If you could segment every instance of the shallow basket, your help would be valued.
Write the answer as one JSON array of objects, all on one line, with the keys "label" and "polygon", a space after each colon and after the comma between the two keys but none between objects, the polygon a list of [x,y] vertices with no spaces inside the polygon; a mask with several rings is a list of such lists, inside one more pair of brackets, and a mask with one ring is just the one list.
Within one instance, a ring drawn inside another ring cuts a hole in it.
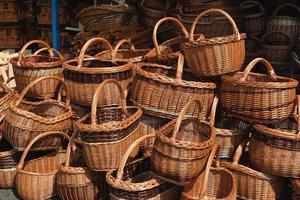
[{"label": "shallow basket", "polygon": [[[45,76],[37,79],[28,85],[23,91],[20,95],[10,106],[6,113],[4,121],[4,134],[6,138],[12,145],[16,150],[23,151],[32,139],[44,132],[57,130],[61,131],[66,132],[71,128],[72,124],[71,120],[72,114],[70,103],[70,97],[68,89],[63,81],[59,78],[50,76]],[[24,97],[29,90],[33,86],[37,84],[46,79],[54,79],[64,84],[66,95],[66,103],[64,103],[60,100],[52,100],[50,99],[37,102],[31,102],[23,100]],[[54,136],[50,136],[42,139],[37,142],[30,150],[43,150],[56,148],[60,146],[62,141],[61,137]]]},{"label": "shallow basket", "polygon": [[[221,95],[221,105],[224,111],[238,118],[246,121],[263,123],[273,123],[287,118],[292,114],[294,107],[296,96],[296,88],[298,84],[296,80],[275,75],[275,73],[270,63],[266,60],[262,58],[257,58],[251,62],[243,72],[238,72],[234,74],[226,75],[222,76]],[[250,72],[259,61],[268,69],[268,75],[264,75]]]},{"label": "shallow basket", "polygon": [[178,118],[168,123],[156,132],[156,138],[153,146],[151,158],[151,167],[154,173],[160,177],[170,182],[180,185],[186,185],[196,180],[196,179],[201,173],[205,167],[209,154],[215,142],[216,133],[213,126],[214,122],[214,118],[217,101],[215,99],[210,118],[211,122],[205,122],[203,116],[199,113],[198,118],[194,117],[190,117],[183,119],[184,118],[188,108],[194,103],[201,109],[201,101],[193,99],[191,99],[182,110]]}]

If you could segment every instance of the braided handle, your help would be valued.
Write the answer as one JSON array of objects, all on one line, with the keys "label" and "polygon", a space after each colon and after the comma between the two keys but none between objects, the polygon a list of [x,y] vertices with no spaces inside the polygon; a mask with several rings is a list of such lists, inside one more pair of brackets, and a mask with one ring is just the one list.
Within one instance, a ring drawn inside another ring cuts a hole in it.
[{"label": "braided handle", "polygon": [[265,10],[261,3],[257,1],[249,0],[248,1],[242,2],[240,5],[241,8],[243,8],[247,5],[251,5],[251,4],[256,6],[260,8],[261,12],[263,12],[264,14]]},{"label": "braided handle", "polygon": [[290,35],[284,32],[280,31],[270,31],[272,32],[267,32],[264,34],[263,35],[260,40],[261,45],[269,35],[270,37],[270,35],[278,33],[285,36],[287,39],[288,37],[289,43],[290,41],[290,46],[293,45],[293,40]]},{"label": "braided handle", "polygon": [[[57,54],[59,56],[60,60],[63,60],[63,57],[59,51],[54,48],[51,48],[51,50]],[[45,46],[44,48],[42,48],[36,51],[33,55],[36,55],[40,54],[40,53],[45,51],[48,50]]]},{"label": "braided handle", "polygon": [[284,8],[285,7],[289,7],[294,9],[298,11],[299,15],[300,13],[300,8],[294,4],[288,3],[287,4],[283,4],[276,8],[276,9],[273,14],[273,16],[277,16],[276,15],[280,9]]},{"label": "braided handle", "polygon": [[112,57],[115,58],[120,47],[125,44],[129,44],[130,48],[131,51],[135,51],[135,48],[131,41],[132,40],[125,39],[123,39],[119,41],[118,42],[115,47],[112,53]]}]

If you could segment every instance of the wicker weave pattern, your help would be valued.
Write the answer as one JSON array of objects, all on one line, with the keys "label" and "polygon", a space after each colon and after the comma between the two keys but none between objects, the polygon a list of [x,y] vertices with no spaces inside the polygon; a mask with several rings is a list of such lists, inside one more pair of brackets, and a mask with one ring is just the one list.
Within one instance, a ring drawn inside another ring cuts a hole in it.
[{"label": "wicker weave pattern", "polygon": [[0,180],[1,180],[0,184],[0,188],[14,188],[15,186],[15,176],[17,172],[17,169],[15,168],[12,168],[8,169],[0,169]]}]

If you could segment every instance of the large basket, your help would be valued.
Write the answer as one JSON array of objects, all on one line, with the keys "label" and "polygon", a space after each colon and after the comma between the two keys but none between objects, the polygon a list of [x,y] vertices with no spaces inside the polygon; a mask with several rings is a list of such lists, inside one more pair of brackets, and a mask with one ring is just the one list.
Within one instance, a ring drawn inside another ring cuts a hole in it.
[{"label": "large basket", "polygon": [[54,132],[49,132],[43,133],[34,138],[28,145],[24,151],[18,165],[18,170],[15,181],[18,194],[20,195],[22,199],[33,200],[45,200],[50,198],[56,195],[56,189],[55,184],[56,174],[59,168],[60,164],[60,160],[58,154],[46,156],[32,160],[28,162],[24,165],[25,158],[33,145],[40,139],[46,137],[56,135],[60,137],[62,136],[69,140],[69,136],[62,132],[56,131],[52,131]]},{"label": "large basket", "polygon": [[110,195],[112,200],[129,200],[133,199],[138,200],[146,199],[157,200],[174,200],[179,199],[180,192],[179,188],[172,184],[162,180],[158,178],[151,172],[150,163],[150,159],[146,157],[140,158],[126,164],[129,156],[134,150],[143,140],[151,138],[155,136],[155,134],[149,134],[151,135],[144,136],[140,138],[133,143],[132,144],[124,155],[120,163],[120,165],[117,171],[110,170],[106,175],[106,179],[111,189]]},{"label": "large basket", "polygon": [[[194,75],[198,77],[207,76],[216,76],[225,74],[230,72],[234,72],[240,70],[244,62],[245,56],[245,44],[244,40],[246,36],[245,34],[240,34],[238,29],[235,23],[229,14],[222,10],[218,9],[210,9],[203,12],[196,17],[191,28],[190,35],[190,41],[185,43],[184,42],[183,50],[190,69]],[[230,22],[235,32],[231,35],[207,39],[202,36],[195,40],[194,36],[194,32],[197,22],[204,16],[210,13],[223,13]]]},{"label": "large basket", "polygon": [[[111,61],[104,61],[97,58],[90,57],[88,58],[84,55],[91,44],[98,43],[104,44],[109,50],[114,50],[106,39],[100,37],[91,39],[85,43],[80,52],[78,59],[69,60],[63,64],[64,70],[64,80],[69,88],[72,102],[78,104],[87,106],[91,106],[94,93],[99,84],[100,83],[107,79],[114,79],[118,81],[124,91],[129,85],[132,81],[133,73],[132,71],[133,65],[131,62],[117,61],[109,60]],[[98,106],[102,106],[117,105],[119,97],[116,86],[113,84],[108,84],[104,90],[98,103]]]},{"label": "large basket", "polygon": [[199,112],[198,118],[192,117],[185,118],[186,111],[194,102],[199,109],[201,108],[201,101],[192,99],[190,99],[179,115],[178,118],[168,123],[156,132],[156,138],[152,150],[151,165],[153,172],[163,179],[178,185],[186,185],[196,180],[196,179],[201,173],[205,167],[210,152],[215,142],[216,135],[214,126],[214,118],[217,100],[214,101],[210,118],[210,122],[205,122],[203,117]]},{"label": "large basket", "polygon": [[[115,80],[109,79],[111,80],[106,80],[101,84],[97,88],[94,96],[91,114],[87,115],[74,123],[75,130],[79,131],[82,140],[85,157],[88,167],[94,171],[106,171],[118,168],[121,158],[133,141],[140,137],[138,126],[143,111],[139,108],[134,106],[127,106],[125,96],[120,85]],[[120,106],[118,107],[110,107],[102,108],[97,110],[97,103],[99,95],[101,95],[106,84],[113,84],[117,86],[121,97]]]},{"label": "large basket", "polygon": [[255,170],[248,165],[250,164],[244,162],[240,163],[240,159],[245,148],[248,140],[243,140],[236,150],[232,163],[224,161],[220,164],[233,172],[237,180],[237,194],[239,198],[246,199],[266,200],[266,199],[270,200],[274,200],[278,198],[280,194],[284,184],[284,180],[276,176],[269,175]]},{"label": "large basket", "polygon": [[[10,62],[12,64],[16,83],[16,88],[20,94],[28,84],[37,79],[41,77],[50,76],[55,76],[61,78],[63,77],[63,73],[62,64],[63,60],[62,56],[58,52],[54,50],[46,43],[42,41],[38,40],[32,40],[24,45],[20,52],[19,56],[11,59]],[[31,88],[27,95],[34,98],[39,97],[52,97],[56,94],[60,82],[55,79],[45,79],[45,80]],[[47,47],[50,56],[45,56],[34,54],[35,55],[24,56],[25,50],[32,44],[40,44]],[[54,58],[54,52],[58,54],[59,58]]]},{"label": "large basket", "polygon": [[[67,132],[71,128],[72,124],[71,120],[72,114],[70,103],[70,98],[69,91],[64,82],[59,78],[46,76],[35,80],[27,86],[16,100],[12,103],[7,111],[4,121],[4,134],[7,139],[12,145],[15,148],[20,151],[24,150],[31,140],[40,134],[47,131],[58,131]],[[46,79],[54,79],[64,84],[66,95],[66,103],[64,103],[60,100],[52,100],[50,99],[37,102],[31,102],[23,100],[24,97],[31,87]],[[31,150],[43,150],[56,148],[60,146],[62,141],[62,137],[56,137],[52,136],[50,137],[46,137],[41,140],[34,145]]]},{"label": "large basket", "polygon": [[[269,174],[273,174],[278,176],[298,178],[300,177],[300,167],[298,164],[300,161],[299,135],[300,136],[299,132],[300,128],[299,122],[300,118],[300,96],[297,96],[298,105],[297,106],[297,119],[292,118],[286,123],[286,127],[284,123],[279,124],[277,128],[256,124],[254,125],[250,142],[249,151],[249,157],[252,164],[259,170]],[[273,158],[271,159],[265,159],[267,158]]]},{"label": "large basket", "polygon": [[[222,76],[221,95],[221,103],[223,110],[239,118],[248,121],[255,121],[269,123],[286,119],[292,114],[294,107],[296,96],[296,89],[298,82],[294,79],[277,76],[274,71],[270,63],[266,60],[262,58],[257,58],[248,65],[244,72],[238,72],[234,74]],[[250,72],[259,61],[268,69],[268,75],[264,75]]]},{"label": "large basket", "polygon": [[202,111],[198,110],[195,105],[191,106],[187,114],[190,115],[197,116],[199,112],[202,112],[203,116],[208,117],[214,96],[214,91],[217,86],[213,83],[209,83],[196,81],[191,77],[191,73],[183,70],[184,58],[182,54],[179,54],[177,69],[176,71],[173,67],[169,67],[162,65],[147,63],[140,63],[136,69],[136,74],[133,86],[133,90],[132,101],[143,109],[144,113],[155,116],[165,118],[172,119],[176,118],[190,98],[198,99],[202,104]]}]

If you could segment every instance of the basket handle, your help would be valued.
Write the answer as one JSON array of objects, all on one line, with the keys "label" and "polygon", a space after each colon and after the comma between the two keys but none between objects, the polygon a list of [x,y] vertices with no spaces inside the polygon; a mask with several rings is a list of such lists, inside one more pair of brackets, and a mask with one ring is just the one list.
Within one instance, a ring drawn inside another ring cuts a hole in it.
[{"label": "basket handle", "polygon": [[66,133],[59,131],[49,131],[51,132],[46,132],[42,133],[34,138],[34,139],[30,141],[30,142],[25,149],[22,155],[18,165],[17,168],[18,170],[23,169],[24,165],[24,162],[27,155],[30,149],[34,144],[35,142],[44,137],[52,135],[60,135],[64,137],[65,138],[70,141],[70,135],[69,137]]},{"label": "basket handle", "polygon": [[75,130],[71,137],[68,144],[66,152],[65,165],[65,167],[69,167],[70,166],[70,162],[71,152],[72,148],[70,147],[75,147],[73,150],[76,149],[76,145],[75,146],[74,140],[75,136],[79,133],[76,131]]},{"label": "basket handle", "polygon": [[298,111],[297,116],[298,114],[297,121],[297,129],[298,133],[297,134],[297,138],[300,138],[300,95],[297,95],[297,113]]},{"label": "basket handle", "polygon": [[10,83],[8,82],[14,79],[13,78],[9,78],[6,82],[7,83],[4,83],[0,81],[0,86],[6,93],[13,92],[6,84]]},{"label": "basket handle", "polygon": [[182,80],[182,76],[184,65],[184,55],[181,53],[179,53],[178,56],[177,66],[176,73],[175,81],[178,82],[180,82]]},{"label": "basket handle", "polygon": [[87,50],[90,46],[92,44],[93,44],[97,42],[97,43],[101,43],[105,45],[108,49],[108,50],[113,51],[113,49],[110,43],[105,39],[101,37],[95,37],[97,38],[93,38],[87,41],[82,48],[78,57],[78,66],[77,66],[78,68],[82,67],[83,62],[85,55],[85,54]]},{"label": "basket handle", "polygon": [[215,119],[217,107],[219,100],[219,99],[216,95],[213,101],[212,108],[211,106],[210,120],[210,124],[214,126],[215,122]]},{"label": "basket handle", "polygon": [[159,47],[157,39],[157,35],[159,26],[164,22],[169,21],[171,21],[175,23],[179,28],[184,37],[188,39],[189,38],[189,34],[184,25],[177,19],[173,17],[166,17],[161,19],[156,23],[156,24],[153,31],[153,35],[152,37],[153,41],[156,51],[158,58],[162,58],[162,54]]},{"label": "basket handle", "polygon": [[146,135],[141,137],[133,142],[126,152],[122,158],[122,161],[121,159],[120,164],[118,168],[116,177],[117,181],[120,180],[122,180],[124,168],[129,157],[133,150],[143,141],[149,138],[151,138],[155,137],[155,134],[148,134],[150,135]]},{"label": "basket handle", "polygon": [[112,57],[115,58],[117,54],[117,53],[121,46],[125,44],[129,44],[130,48],[130,50],[135,51],[135,48],[130,39],[129,40],[127,39],[123,39],[119,41],[118,42],[115,47],[112,53]]},{"label": "basket handle", "polygon": [[97,88],[94,94],[92,103],[91,112],[91,123],[92,125],[96,125],[97,123],[96,117],[97,113],[96,112],[97,110],[98,98],[101,93],[102,91],[103,93],[104,86],[108,84],[114,84],[118,88],[120,96],[121,96],[120,103],[119,101],[120,106],[125,114],[128,115],[129,115],[126,105],[126,98],[123,90],[119,83],[116,80],[112,79],[106,79],[108,80],[104,80]]},{"label": "basket handle", "polygon": [[[63,56],[62,55],[59,51],[54,48],[51,48],[51,50],[57,54],[61,61],[62,59],[63,61]],[[42,48],[36,51],[33,55],[37,55],[40,54],[40,53],[45,51],[48,50],[45,46],[44,48]]]},{"label": "basket handle", "polygon": [[257,1],[249,0],[248,1],[242,2],[240,5],[241,9],[242,8],[247,5],[252,5],[250,4],[255,5],[260,8],[261,12],[265,12],[265,10],[261,3]]},{"label": "basket handle", "polygon": [[[229,21],[231,24],[233,28],[233,35],[235,35],[239,41],[241,37],[237,26],[236,24],[230,15],[226,12],[224,10],[218,9],[213,8],[205,11],[199,14],[195,19],[192,25],[190,33],[190,41],[195,41],[194,34],[195,29],[197,24],[202,17],[210,13],[214,13],[215,12],[223,14]],[[200,36],[200,38],[201,40],[203,36]],[[197,40],[199,40],[198,38]]]},{"label": "basket handle", "polygon": [[24,53],[25,51],[30,45],[35,44],[40,44],[46,47],[48,51],[51,58],[55,57],[54,56],[54,54],[52,48],[45,42],[41,40],[32,40],[28,42],[22,47],[22,50],[21,48],[20,52],[17,64],[19,66],[21,65],[21,61],[23,57],[24,59]]},{"label": "basket handle", "polygon": [[237,148],[233,157],[233,160],[232,165],[238,165],[239,162],[243,152],[249,140],[247,137],[246,139],[242,140],[242,141]]},{"label": "basket handle", "polygon": [[244,70],[243,74],[239,80],[240,82],[244,82],[247,78],[249,75],[251,71],[258,62],[261,62],[266,68],[268,72],[268,75],[274,80],[278,79],[277,78],[277,75],[276,75],[274,70],[272,66],[266,59],[262,58],[257,58],[255,59],[249,63],[245,70]]},{"label": "basket handle", "polygon": [[263,35],[260,40],[261,45],[265,40],[266,38],[267,37],[273,34],[278,33],[282,35],[286,36],[286,39],[287,37],[290,43],[290,46],[293,45],[293,41],[290,35],[284,32],[280,31],[270,31],[272,32],[267,32],[264,34]]},{"label": "basket handle", "polygon": [[273,14],[273,16],[277,16],[276,15],[280,9],[285,8],[283,7],[288,7],[293,8],[298,11],[299,15],[300,13],[300,9],[297,5],[289,3],[285,4],[283,4],[276,8],[276,9]]},{"label": "basket handle", "polygon": [[46,79],[52,79],[60,81],[64,86],[64,89],[66,93],[66,106],[69,106],[70,104],[70,95],[69,90],[66,84],[62,79],[55,76],[44,76],[46,77],[41,77],[33,81],[24,88],[15,104],[15,106],[18,106],[22,101],[27,92],[35,85],[42,81]]}]

